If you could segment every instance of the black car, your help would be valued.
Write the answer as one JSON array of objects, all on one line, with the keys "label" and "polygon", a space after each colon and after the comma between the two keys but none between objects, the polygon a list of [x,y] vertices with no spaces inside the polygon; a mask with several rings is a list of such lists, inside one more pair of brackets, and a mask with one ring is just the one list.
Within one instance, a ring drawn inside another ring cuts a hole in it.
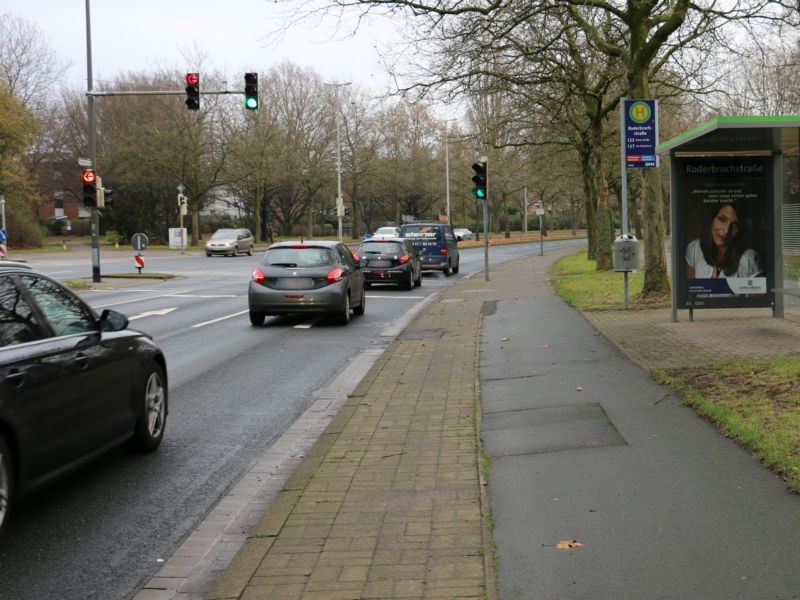
[{"label": "black car", "polygon": [[360,267],[347,246],[340,242],[307,240],[275,243],[268,248],[257,267],[252,270],[248,293],[249,316],[252,326],[262,326],[267,315],[314,313],[332,314],[343,326],[349,322],[351,310],[356,315],[364,315],[366,302],[364,279]]},{"label": "black car", "polygon": [[399,285],[405,289],[410,290],[415,286],[421,285],[421,261],[418,253],[410,241],[405,239],[396,238],[392,239],[374,239],[363,241],[356,252],[366,284],[381,283],[389,283]]},{"label": "black car", "polygon": [[0,262],[0,533],[6,524],[15,501],[71,469],[126,441],[134,448],[143,451],[154,451],[162,441],[168,408],[166,363],[162,351],[148,335],[128,328],[127,316],[112,310],[105,310],[99,316],[77,296],[54,280],[20,263]]}]

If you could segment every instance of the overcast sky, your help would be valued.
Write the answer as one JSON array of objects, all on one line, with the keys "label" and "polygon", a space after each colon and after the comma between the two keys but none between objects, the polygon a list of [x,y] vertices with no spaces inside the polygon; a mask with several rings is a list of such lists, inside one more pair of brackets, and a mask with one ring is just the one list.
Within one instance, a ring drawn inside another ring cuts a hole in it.
[{"label": "overcast sky", "polygon": [[[95,85],[127,72],[150,72],[163,69],[194,70],[186,60],[197,55],[196,48],[205,54],[210,67],[238,80],[246,71],[267,69],[285,60],[313,69],[329,82],[352,82],[381,93],[391,84],[380,62],[377,48],[391,52],[387,43],[398,37],[389,21],[372,20],[367,26],[362,25],[354,38],[348,38],[345,27],[337,29],[335,20],[292,27],[278,44],[268,33],[277,31],[285,20],[288,3],[266,0],[91,0],[92,56]],[[3,0],[0,11],[21,17],[37,25],[53,49],[73,63],[66,77],[73,87],[85,89],[86,63],[85,0]],[[309,4],[298,0],[294,3],[296,10]]]}]

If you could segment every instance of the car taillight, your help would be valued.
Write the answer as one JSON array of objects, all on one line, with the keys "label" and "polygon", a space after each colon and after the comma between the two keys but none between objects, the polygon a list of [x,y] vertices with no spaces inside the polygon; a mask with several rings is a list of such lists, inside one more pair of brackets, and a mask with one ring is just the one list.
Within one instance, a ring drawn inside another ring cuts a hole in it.
[{"label": "car taillight", "polygon": [[410,260],[410,256],[408,255],[404,255],[400,257],[399,258],[399,262],[400,264],[404,264],[408,262]]},{"label": "car taillight", "polygon": [[361,259],[358,254],[354,254],[353,257],[357,264],[358,263],[362,260]]},{"label": "car taillight", "polygon": [[334,283],[340,281],[344,278],[345,271],[341,268],[335,268],[329,272],[326,277],[326,281],[330,283]]},{"label": "car taillight", "polygon": [[266,278],[262,271],[258,268],[254,268],[251,275],[251,280],[256,283],[261,284]]},{"label": "car taillight", "polygon": [[446,247],[442,247],[440,250],[440,254],[442,255],[446,255],[447,253],[447,249]]}]

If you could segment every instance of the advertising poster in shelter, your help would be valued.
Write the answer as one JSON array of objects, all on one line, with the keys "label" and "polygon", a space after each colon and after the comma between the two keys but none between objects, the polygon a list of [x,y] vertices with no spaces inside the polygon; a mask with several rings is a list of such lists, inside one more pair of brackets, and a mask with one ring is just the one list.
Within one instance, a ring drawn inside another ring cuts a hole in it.
[{"label": "advertising poster in shelter", "polygon": [[678,159],[677,227],[675,232],[678,250],[678,289],[679,305],[683,308],[708,308],[770,306],[773,301],[774,274],[768,271],[773,262],[772,179],[772,158],[768,156],[751,157],[690,157]]}]

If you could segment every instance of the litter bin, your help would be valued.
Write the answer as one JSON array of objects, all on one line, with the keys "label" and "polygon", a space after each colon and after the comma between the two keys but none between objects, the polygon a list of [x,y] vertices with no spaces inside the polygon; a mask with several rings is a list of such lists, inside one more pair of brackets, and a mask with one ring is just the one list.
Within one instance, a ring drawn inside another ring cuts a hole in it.
[{"label": "litter bin", "polygon": [[614,242],[614,270],[620,272],[636,271],[640,268],[639,253],[639,246],[637,238],[632,235],[619,235]]}]

